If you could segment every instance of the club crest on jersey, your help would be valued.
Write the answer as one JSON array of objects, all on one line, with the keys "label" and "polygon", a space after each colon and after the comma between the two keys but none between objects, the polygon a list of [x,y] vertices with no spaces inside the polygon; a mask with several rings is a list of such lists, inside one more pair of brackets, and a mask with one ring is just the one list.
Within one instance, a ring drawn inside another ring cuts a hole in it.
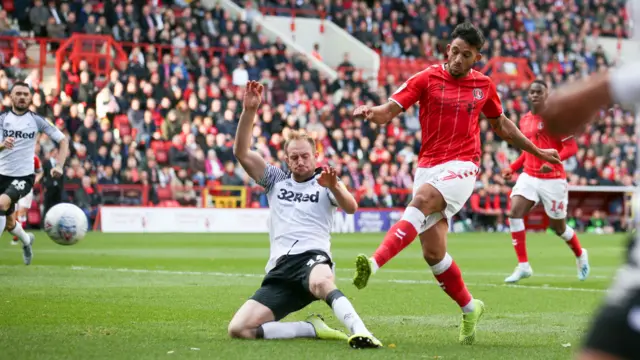
[{"label": "club crest on jersey", "polygon": [[484,98],[484,94],[482,90],[480,88],[477,88],[473,89],[473,94],[474,98],[478,100],[482,100]]},{"label": "club crest on jersey", "polygon": [[544,124],[543,122],[539,122],[538,125],[538,129],[541,130],[544,128]]}]

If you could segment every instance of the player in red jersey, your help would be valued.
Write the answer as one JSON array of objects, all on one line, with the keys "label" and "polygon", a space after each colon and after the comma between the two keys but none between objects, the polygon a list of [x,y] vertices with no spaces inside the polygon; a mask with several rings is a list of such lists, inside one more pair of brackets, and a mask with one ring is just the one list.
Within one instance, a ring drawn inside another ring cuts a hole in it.
[{"label": "player in red jersey", "polygon": [[[11,216],[13,219],[7,222],[6,229],[13,229],[15,221],[21,222],[22,228],[25,228],[27,217],[27,212],[30,208],[32,204],[33,200],[33,189],[30,192],[18,201],[16,205],[17,209]],[[34,155],[34,167],[36,176],[34,181],[34,185],[38,183],[41,178],[42,178],[43,174],[41,163],[38,157]],[[19,242],[17,236],[13,236],[11,243],[13,245],[17,245]]]},{"label": "player in red jersey", "polygon": [[[583,249],[574,230],[566,224],[568,200],[568,187],[563,164],[549,164],[527,153],[523,152],[513,164],[502,171],[503,178],[510,180],[514,173],[524,166],[524,172],[519,176],[511,194],[511,207],[509,221],[513,244],[518,260],[518,265],[510,276],[504,280],[508,283],[515,283],[522,279],[530,277],[533,273],[527,257],[526,242],[526,232],[523,218],[538,202],[542,202],[546,213],[550,219],[550,228],[559,236],[564,239],[576,257],[579,280],[586,280],[590,271],[587,251]],[[560,159],[563,161],[575,155],[578,149],[575,139],[571,136],[560,138],[551,136],[545,128],[541,118],[538,114],[548,96],[548,86],[542,81],[536,80],[529,86],[528,97],[532,107],[532,111],[524,115],[520,122],[520,129],[537,146],[543,148],[554,148],[559,151]]]},{"label": "player in red jersey", "polygon": [[462,278],[461,271],[448,253],[446,245],[447,219],[457,213],[470,197],[473,191],[481,155],[479,121],[480,112],[485,114],[497,135],[517,147],[553,164],[560,164],[559,155],[555,149],[541,150],[525,137],[511,121],[503,115],[502,106],[495,87],[489,77],[472,69],[473,65],[480,60],[484,39],[482,33],[470,23],[466,22],[456,27],[452,35],[452,41],[447,47],[448,62],[444,64],[432,66],[414,75],[397,90],[386,104],[370,108],[365,106],[359,107],[354,111],[354,116],[363,117],[378,124],[385,124],[408,108],[419,102],[422,137],[422,144],[414,184],[413,198],[399,222],[393,225],[371,258],[360,254],[356,260],[356,273],[353,284],[360,289],[366,286],[370,276],[408,245],[420,234],[424,257],[442,288],[462,309],[463,313],[459,339],[462,344],[470,344],[474,342],[476,326],[484,310],[484,304],[471,296]]}]

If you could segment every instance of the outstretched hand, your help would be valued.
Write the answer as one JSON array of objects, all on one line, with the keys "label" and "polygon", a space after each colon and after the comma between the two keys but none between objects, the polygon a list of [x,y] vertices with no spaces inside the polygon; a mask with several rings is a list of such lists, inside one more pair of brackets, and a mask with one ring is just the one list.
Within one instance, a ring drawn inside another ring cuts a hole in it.
[{"label": "outstretched hand", "polygon": [[262,95],[264,88],[264,86],[258,82],[254,81],[251,81],[247,83],[243,100],[243,107],[250,110],[257,110],[261,103],[262,99]]},{"label": "outstretched hand", "polygon": [[335,188],[338,182],[338,180],[337,173],[335,169],[331,167],[324,167],[323,170],[318,179],[318,184],[326,188]]},{"label": "outstretched hand", "polygon": [[368,120],[373,116],[373,112],[372,111],[368,106],[364,105],[358,107],[354,110],[353,115],[356,118],[362,118]]}]

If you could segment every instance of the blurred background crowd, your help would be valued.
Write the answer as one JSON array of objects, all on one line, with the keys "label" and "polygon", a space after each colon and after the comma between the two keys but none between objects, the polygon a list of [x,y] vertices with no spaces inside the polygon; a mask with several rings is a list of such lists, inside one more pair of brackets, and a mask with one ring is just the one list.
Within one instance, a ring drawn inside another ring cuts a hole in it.
[{"label": "blurred background crowd", "polygon": [[[243,84],[252,79],[266,84],[265,100],[253,130],[255,149],[270,162],[286,168],[282,146],[290,129],[304,129],[317,139],[320,164],[336,166],[344,183],[356,192],[361,207],[391,208],[405,206],[409,199],[421,136],[417,109],[413,107],[384,127],[351,118],[354,106],[381,103],[405,80],[389,75],[375,88],[354,69],[346,53],[335,81],[325,79],[304,56],[291,51],[280,41],[270,42],[264,35],[252,32],[249,23],[233,18],[219,6],[207,9],[197,0],[48,1],[34,0],[16,2],[4,1],[0,17],[0,35],[66,38],[75,33],[110,35],[122,45],[129,57],[127,62],[119,62],[106,79],[99,79],[86,61],[75,68],[69,61],[62,64],[60,89],[48,92],[42,88],[38,73],[24,70],[19,57],[4,58],[0,81],[3,107],[10,105],[7,91],[15,80],[26,80],[35,90],[33,111],[50,120],[72,138],[72,154],[64,183],[75,186],[65,193],[90,210],[103,203],[200,206],[201,188],[218,185],[249,186],[247,206],[266,207],[266,198],[233,159],[232,148],[238,117],[242,109]],[[341,0],[265,0],[236,2],[240,5],[268,9],[288,16],[296,8],[300,17],[323,17],[340,26],[386,58],[416,59],[420,58],[443,59],[448,36],[457,24],[467,19],[480,26],[487,37],[484,57],[526,57],[533,74],[553,85],[605,70],[616,62],[587,40],[587,35],[600,34],[624,37],[625,10],[621,0],[528,1],[496,0],[437,1],[433,0],[385,0],[372,2]],[[578,137],[579,153],[565,163],[571,185],[632,185],[637,153],[634,114],[616,106],[601,113],[601,120]],[[480,122],[483,154],[475,199],[471,199],[466,213],[496,214],[497,221],[489,225],[499,231],[508,205],[509,186],[498,173],[519,155],[492,132],[485,119]],[[525,87],[503,82],[497,85],[508,117],[516,122],[528,111]],[[599,213],[590,218],[577,215],[584,228],[608,225]],[[44,160],[56,151],[50,140],[41,138],[39,152]],[[132,185],[110,192],[109,185]]]}]

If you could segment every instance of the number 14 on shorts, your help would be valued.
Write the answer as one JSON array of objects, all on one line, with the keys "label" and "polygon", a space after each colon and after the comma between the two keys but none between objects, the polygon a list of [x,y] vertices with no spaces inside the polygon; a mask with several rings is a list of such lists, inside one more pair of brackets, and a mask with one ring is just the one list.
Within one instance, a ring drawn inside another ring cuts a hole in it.
[{"label": "number 14 on shorts", "polygon": [[551,210],[552,212],[563,211],[564,211],[565,205],[564,206],[564,201],[561,201],[551,200],[552,205]]}]

